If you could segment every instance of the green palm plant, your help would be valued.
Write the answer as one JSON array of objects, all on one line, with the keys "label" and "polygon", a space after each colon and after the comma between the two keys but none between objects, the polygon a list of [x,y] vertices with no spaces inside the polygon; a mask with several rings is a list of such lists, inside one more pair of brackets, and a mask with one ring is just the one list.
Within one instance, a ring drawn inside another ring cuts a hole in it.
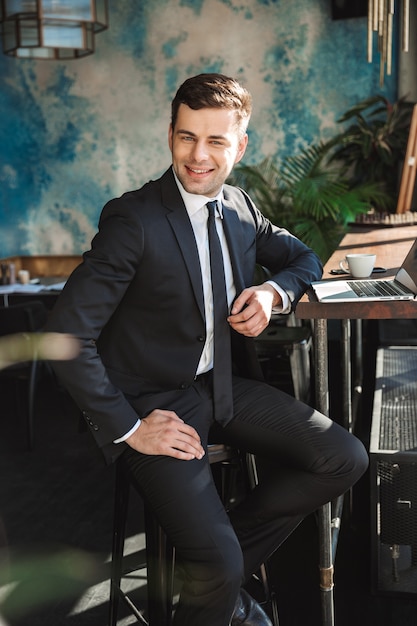
[{"label": "green palm plant", "polygon": [[351,189],[347,181],[341,175],[341,167],[337,162],[329,163],[329,145],[323,143],[306,148],[298,156],[288,157],[279,167],[272,157],[265,158],[259,165],[238,165],[228,181],[245,189],[252,197],[260,210],[275,224],[286,228],[315,250],[324,263],[337,246],[346,229],[347,224],[355,219],[357,214],[368,212],[371,202],[379,198],[379,192],[375,185],[366,183]]},{"label": "green palm plant", "polygon": [[337,161],[344,166],[344,173],[352,187],[367,182],[374,182],[386,196],[381,198],[381,204],[375,207],[379,210],[393,210],[397,203],[399,164],[403,161],[406,151],[412,111],[412,107],[402,99],[392,103],[380,94],[363,100],[350,109],[339,119],[338,123],[350,122],[349,126],[331,140],[328,144],[329,149],[333,149],[332,160]]}]

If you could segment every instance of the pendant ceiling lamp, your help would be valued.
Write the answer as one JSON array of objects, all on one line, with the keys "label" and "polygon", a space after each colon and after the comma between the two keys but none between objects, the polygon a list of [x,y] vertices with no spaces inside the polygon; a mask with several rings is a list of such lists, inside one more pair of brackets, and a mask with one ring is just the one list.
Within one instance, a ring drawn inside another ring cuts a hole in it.
[{"label": "pendant ceiling lamp", "polygon": [[[399,0],[368,0],[368,24],[367,47],[367,54],[368,62],[372,62],[373,52],[373,43],[374,33],[377,37],[379,57],[380,61],[380,85],[383,86],[385,73],[391,76],[392,68],[393,23],[395,13],[398,9]],[[403,52],[408,52],[409,46],[410,0],[402,0],[401,23],[401,48]]]},{"label": "pendant ceiling lamp", "polygon": [[0,0],[0,18],[3,52],[8,55],[20,58],[65,60],[83,57],[93,53],[95,49],[95,35],[108,27],[108,0]]}]

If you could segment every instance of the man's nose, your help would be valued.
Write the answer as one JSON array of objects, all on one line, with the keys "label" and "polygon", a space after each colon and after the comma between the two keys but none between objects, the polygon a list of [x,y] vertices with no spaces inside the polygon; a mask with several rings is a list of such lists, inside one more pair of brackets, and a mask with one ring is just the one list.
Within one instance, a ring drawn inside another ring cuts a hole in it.
[{"label": "man's nose", "polygon": [[197,141],[193,144],[193,148],[192,155],[195,161],[200,162],[206,160],[208,157],[208,152],[207,147],[205,143],[201,141]]}]

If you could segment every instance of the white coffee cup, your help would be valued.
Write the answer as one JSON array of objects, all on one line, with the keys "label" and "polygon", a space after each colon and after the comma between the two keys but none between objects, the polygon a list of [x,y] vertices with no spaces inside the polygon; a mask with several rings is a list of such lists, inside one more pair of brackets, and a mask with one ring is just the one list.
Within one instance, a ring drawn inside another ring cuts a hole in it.
[{"label": "white coffee cup", "polygon": [[30,276],[29,271],[23,269],[18,271],[18,278],[20,283],[23,284],[28,284],[30,279]]},{"label": "white coffee cup", "polygon": [[[376,254],[360,254],[347,254],[344,260],[340,261],[340,268],[349,273],[355,278],[366,278],[370,276],[373,270],[376,259]],[[345,264],[345,263],[347,263],[347,268]]]}]

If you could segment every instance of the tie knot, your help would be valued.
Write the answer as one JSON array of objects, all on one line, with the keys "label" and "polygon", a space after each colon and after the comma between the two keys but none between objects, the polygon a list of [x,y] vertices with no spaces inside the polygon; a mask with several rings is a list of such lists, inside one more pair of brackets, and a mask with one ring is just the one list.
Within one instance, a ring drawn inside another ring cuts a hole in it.
[{"label": "tie knot", "polygon": [[216,213],[217,203],[217,201],[211,201],[206,204],[208,210],[209,218],[214,218]]}]

